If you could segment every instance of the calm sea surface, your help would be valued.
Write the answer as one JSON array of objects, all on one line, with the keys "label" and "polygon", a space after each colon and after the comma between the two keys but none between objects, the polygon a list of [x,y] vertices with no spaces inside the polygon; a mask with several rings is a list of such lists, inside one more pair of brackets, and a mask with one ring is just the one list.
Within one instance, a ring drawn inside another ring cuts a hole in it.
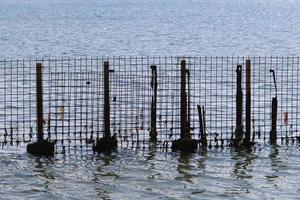
[{"label": "calm sea surface", "polygon": [[[209,55],[221,55],[225,56],[240,55],[281,55],[300,56],[300,1],[294,0],[91,0],[0,0],[0,59],[10,58],[89,57],[108,55]],[[0,150],[0,199],[44,199],[48,198],[63,199],[175,199],[300,199],[300,166],[299,145],[283,145],[275,146],[257,146],[249,151],[238,151],[230,148],[201,150],[197,153],[188,155],[157,150],[140,150],[121,148],[110,155],[94,155],[86,152],[63,155],[57,155],[53,158],[36,158],[27,154],[24,146],[19,148],[9,147]]]}]

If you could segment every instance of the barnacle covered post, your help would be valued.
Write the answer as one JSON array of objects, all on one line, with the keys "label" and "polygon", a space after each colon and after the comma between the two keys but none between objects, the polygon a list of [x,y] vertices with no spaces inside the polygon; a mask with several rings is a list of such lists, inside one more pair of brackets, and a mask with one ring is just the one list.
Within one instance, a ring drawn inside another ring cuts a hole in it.
[{"label": "barnacle covered post", "polygon": [[107,61],[105,62],[104,63],[103,69],[104,75],[103,79],[104,81],[104,105],[103,109],[104,113],[104,134],[103,138],[98,139],[93,147],[93,151],[96,152],[104,152],[113,150],[117,148],[117,140],[115,136],[111,136],[110,125],[110,109],[109,82],[109,62]]},{"label": "barnacle covered post", "polygon": [[53,156],[54,154],[54,143],[44,139],[43,126],[44,122],[43,115],[43,98],[42,69],[43,68],[41,63],[37,63],[36,66],[36,97],[37,121],[37,142],[33,143],[27,145],[27,152],[33,155],[38,156]]},{"label": "barnacle covered post", "polygon": [[187,110],[187,102],[186,81],[186,74],[187,76],[186,69],[186,62],[185,60],[181,60],[181,79],[180,100],[180,132],[180,139],[176,140],[172,142],[172,150],[174,151],[178,150],[183,151],[194,151],[197,149],[198,145],[198,141],[194,139],[191,138],[190,129],[188,121]]}]

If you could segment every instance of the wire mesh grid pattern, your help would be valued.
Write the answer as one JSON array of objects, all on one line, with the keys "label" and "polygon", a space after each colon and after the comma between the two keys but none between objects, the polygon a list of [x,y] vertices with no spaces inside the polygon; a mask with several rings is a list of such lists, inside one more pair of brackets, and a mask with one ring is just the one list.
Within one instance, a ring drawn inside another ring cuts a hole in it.
[{"label": "wire mesh grid pattern", "polygon": [[[200,139],[199,116],[197,105],[203,106],[205,110],[205,128],[209,145],[228,145],[235,136],[236,120],[237,65],[242,65],[242,88],[245,97],[245,59],[251,59],[251,140],[258,142],[268,141],[271,127],[272,98],[277,95],[278,101],[277,138],[282,141],[293,141],[299,139],[299,109],[300,93],[299,89],[300,67],[299,57],[102,57],[98,58],[31,60],[6,60],[0,61],[0,141],[2,145],[17,145],[22,142],[28,142],[36,140],[36,98],[35,67],[36,63],[43,63],[44,129],[45,138],[54,141],[64,152],[66,148],[86,147],[88,150],[95,140],[103,136],[103,99],[103,61],[109,61],[110,73],[110,120],[111,132],[116,135],[121,146],[147,146],[150,140],[151,120],[151,112],[153,96],[153,72],[150,66],[155,65],[157,70],[157,97],[156,116],[157,142],[158,146],[167,147],[170,141],[180,138],[180,88],[181,80],[180,61],[184,59],[187,65],[187,101],[189,129],[193,139]],[[274,86],[271,70],[272,68],[276,74],[277,93]],[[242,121],[245,128],[245,116]],[[245,102],[243,97],[243,114]]]}]

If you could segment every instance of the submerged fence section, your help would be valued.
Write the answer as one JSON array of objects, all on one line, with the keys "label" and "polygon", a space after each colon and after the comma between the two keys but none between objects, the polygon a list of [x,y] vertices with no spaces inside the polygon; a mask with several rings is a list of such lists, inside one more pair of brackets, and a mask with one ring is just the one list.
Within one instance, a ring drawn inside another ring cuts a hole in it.
[{"label": "submerged fence section", "polygon": [[[187,128],[193,139],[197,139],[202,146],[201,137],[205,137],[208,146],[223,146],[230,145],[237,136],[238,127],[242,137],[250,133],[250,140],[254,142],[269,142],[271,133],[276,133],[275,140],[280,141],[292,142],[299,139],[300,91],[300,62],[299,57],[102,57],[100,58],[71,59],[27,60],[0,60],[0,144],[5,145],[17,145],[24,142],[35,141],[37,136],[36,105],[36,64],[40,62],[43,67],[43,110],[44,120],[43,124],[44,138],[55,142],[58,149],[64,151],[77,147],[88,148],[104,135],[104,104],[103,65],[105,61],[109,61],[109,82],[110,130],[111,134],[116,136],[121,146],[129,146],[146,147],[151,140],[161,147],[170,147],[170,142],[179,138],[182,131],[181,115],[182,101],[182,74],[181,61],[184,60],[186,64],[185,80],[187,123]],[[246,87],[246,60],[250,61],[250,76],[248,87]],[[251,105],[248,117],[252,121],[246,122],[246,105]]]}]

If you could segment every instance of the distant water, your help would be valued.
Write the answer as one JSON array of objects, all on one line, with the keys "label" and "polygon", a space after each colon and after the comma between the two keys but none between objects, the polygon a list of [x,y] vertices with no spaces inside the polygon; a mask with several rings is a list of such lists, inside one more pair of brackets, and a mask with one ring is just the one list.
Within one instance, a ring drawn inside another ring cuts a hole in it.
[{"label": "distant water", "polygon": [[[300,1],[292,0],[88,0],[0,0],[0,59],[9,58],[90,57],[109,55],[210,55],[222,55],[226,56],[237,55],[271,55],[300,56]],[[57,155],[53,158],[35,158],[26,153],[24,146],[19,148],[6,147],[0,151],[0,199],[62,199],[224,199],[300,199],[300,166],[299,145],[283,145],[277,147],[257,146],[252,151],[237,151],[229,148],[200,150],[197,154],[187,155],[156,150],[139,150],[122,148],[110,155],[92,155],[86,152],[63,155]]]},{"label": "distant water", "polygon": [[73,57],[112,55],[207,55],[221,55],[225,56],[240,55],[296,55],[300,55],[300,1],[295,0],[153,0],[24,0],[0,0],[0,58]]}]

